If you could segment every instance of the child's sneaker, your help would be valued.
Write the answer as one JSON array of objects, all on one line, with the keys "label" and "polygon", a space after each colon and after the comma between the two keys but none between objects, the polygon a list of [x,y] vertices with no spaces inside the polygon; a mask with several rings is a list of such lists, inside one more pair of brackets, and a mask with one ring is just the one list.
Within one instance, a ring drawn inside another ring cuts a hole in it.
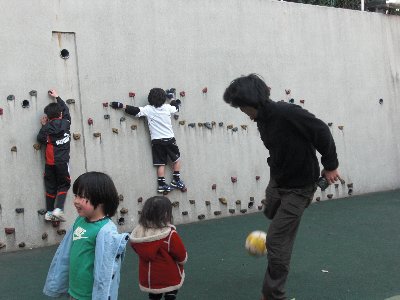
[{"label": "child's sneaker", "polygon": [[173,188],[180,189],[184,189],[185,187],[185,185],[183,181],[181,180],[175,181],[177,180],[173,180],[171,181],[171,185]]},{"label": "child's sneaker", "polygon": [[62,211],[60,208],[57,208],[53,210],[52,215],[54,217],[56,221],[60,221],[63,222],[65,221],[63,209]]},{"label": "child's sneaker", "polygon": [[167,193],[171,191],[172,189],[169,185],[165,184],[163,185],[159,185],[158,188],[158,193]]},{"label": "child's sneaker", "polygon": [[44,216],[45,221],[53,221],[54,219],[54,218],[51,211],[47,211]]}]

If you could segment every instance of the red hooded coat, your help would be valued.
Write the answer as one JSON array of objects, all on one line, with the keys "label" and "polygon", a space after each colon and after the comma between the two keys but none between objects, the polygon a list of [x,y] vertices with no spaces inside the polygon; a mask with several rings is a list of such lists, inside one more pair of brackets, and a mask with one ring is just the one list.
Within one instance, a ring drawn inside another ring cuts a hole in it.
[{"label": "red hooded coat", "polygon": [[139,286],[142,291],[150,293],[163,293],[179,289],[182,286],[185,276],[183,265],[187,260],[187,253],[182,241],[173,225],[162,228],[148,228],[138,225],[133,231],[130,238],[130,242],[132,247],[139,257]]}]

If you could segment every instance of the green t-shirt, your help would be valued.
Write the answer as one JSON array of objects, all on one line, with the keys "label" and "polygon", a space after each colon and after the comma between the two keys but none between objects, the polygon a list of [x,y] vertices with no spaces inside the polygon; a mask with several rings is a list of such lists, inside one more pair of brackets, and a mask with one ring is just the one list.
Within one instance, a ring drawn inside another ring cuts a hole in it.
[{"label": "green t-shirt", "polygon": [[92,293],[94,277],[93,275],[95,256],[96,238],[99,231],[105,224],[109,222],[109,218],[104,218],[94,222],[87,221],[86,218],[78,217],[73,226],[73,239],[70,254],[70,259],[69,266],[70,264],[69,279],[69,294],[74,298],[80,300],[92,300]]}]

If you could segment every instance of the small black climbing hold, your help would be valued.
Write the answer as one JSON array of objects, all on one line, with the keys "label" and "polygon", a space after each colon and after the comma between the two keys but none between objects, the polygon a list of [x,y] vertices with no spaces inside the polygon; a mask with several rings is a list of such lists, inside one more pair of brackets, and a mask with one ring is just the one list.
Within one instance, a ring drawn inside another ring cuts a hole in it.
[{"label": "small black climbing hold", "polygon": [[20,242],[18,245],[18,247],[23,248],[26,246],[25,242]]},{"label": "small black climbing hold", "polygon": [[142,203],[143,201],[143,197],[139,197],[137,201],[139,202],[137,203]]},{"label": "small black climbing hold", "polygon": [[248,208],[250,209],[253,208],[254,204],[253,200],[252,202],[251,200],[248,204]]},{"label": "small black climbing hold", "polygon": [[195,200],[189,200],[190,205],[191,204],[195,204]]},{"label": "small black climbing hold", "polygon": [[229,209],[229,211],[228,209],[229,213],[234,214],[235,213],[235,209]]},{"label": "small black climbing hold", "polygon": [[203,124],[205,127],[211,130],[212,128],[212,126],[210,122],[207,122]]},{"label": "small black climbing hold", "polygon": [[6,246],[6,244],[2,242],[0,242],[0,249],[7,247]]},{"label": "small black climbing hold", "polygon": [[333,196],[333,194],[327,194],[327,198],[331,199]]},{"label": "small black climbing hold", "polygon": [[241,204],[241,200],[237,200],[235,201],[236,205],[240,205]]},{"label": "small black climbing hold", "polygon": [[177,201],[175,201],[171,203],[172,207],[179,207],[179,202]]},{"label": "small black climbing hold", "polygon": [[15,100],[15,96],[13,95],[8,95],[7,98],[8,101],[14,101]]},{"label": "small black climbing hold", "polygon": [[70,105],[70,104],[74,104],[75,102],[75,100],[73,99],[68,99],[67,98],[66,103]]},{"label": "small black climbing hold", "polygon": [[293,104],[294,103],[294,99],[292,97],[290,100],[289,98],[289,103]]},{"label": "small black climbing hold", "polygon": [[110,115],[109,114],[106,114],[104,115],[104,119],[107,119],[105,120],[110,119]]},{"label": "small black climbing hold", "polygon": [[199,215],[198,214],[198,219],[201,220],[205,218],[205,215],[203,214]]},{"label": "small black climbing hold", "polygon": [[383,104],[383,99],[381,99],[383,98],[379,99],[379,104]]},{"label": "small black climbing hold", "polygon": [[242,213],[246,213],[247,211],[247,209],[241,209],[240,212]]},{"label": "small black climbing hold", "polygon": [[19,214],[20,213],[24,213],[24,208],[17,208],[16,207],[15,212]]},{"label": "small black climbing hold", "polygon": [[120,217],[118,220],[118,225],[124,225],[125,221],[124,217]]},{"label": "small black climbing hold", "polygon": [[29,93],[30,96],[37,96],[37,91],[35,90],[31,90]]},{"label": "small black climbing hold", "polygon": [[182,211],[182,215],[186,216],[187,214],[188,216],[188,212],[186,211]]},{"label": "small black climbing hold", "polygon": [[210,204],[212,203],[208,200],[205,201],[206,206],[212,205]]},{"label": "small black climbing hold", "polygon": [[46,210],[44,209],[40,209],[36,212],[40,215],[45,215],[46,214]]},{"label": "small black climbing hold", "polygon": [[121,194],[119,194],[118,197],[120,202],[124,200],[124,196]]},{"label": "small black climbing hold", "polygon": [[120,122],[124,122],[126,119],[123,115],[120,119]]},{"label": "small black climbing hold", "polygon": [[234,132],[237,132],[238,131],[238,127],[236,127],[232,128],[233,133]]},{"label": "small black climbing hold", "polygon": [[17,152],[17,147],[16,146],[12,146],[11,148],[11,152]]},{"label": "small black climbing hold", "polygon": [[65,235],[66,234],[66,230],[64,229],[58,229],[57,232],[57,234],[61,235]]},{"label": "small black climbing hold", "polygon": [[41,238],[43,239],[41,240],[44,240],[48,238],[48,234],[47,233],[43,233]]},{"label": "small black climbing hold", "polygon": [[222,122],[220,122],[218,123],[219,127],[223,127],[224,123]]},{"label": "small black climbing hold", "polygon": [[334,123],[330,122],[329,121],[328,126],[332,126],[333,124]]},{"label": "small black climbing hold", "polygon": [[216,216],[221,215],[221,211],[214,211],[214,215]]},{"label": "small black climbing hold", "polygon": [[30,104],[28,100],[27,101],[26,99],[22,101],[22,107],[25,108],[29,108]]},{"label": "small black climbing hold", "polygon": [[320,197],[316,197],[315,201],[316,200],[318,203],[320,201]]},{"label": "small black climbing hold", "polygon": [[196,125],[195,123],[190,123],[189,122],[188,127],[194,128]]},{"label": "small black climbing hold", "polygon": [[66,49],[62,49],[60,52],[60,57],[64,59],[68,59],[69,57],[69,51]]},{"label": "small black climbing hold", "polygon": [[131,125],[131,130],[136,130],[137,129],[137,125],[136,124],[132,124],[134,125]]},{"label": "small black climbing hold", "polygon": [[351,187],[348,191],[348,195],[352,195],[353,194],[353,190]]},{"label": "small black climbing hold", "polygon": [[175,120],[178,120],[179,119],[179,115],[178,114],[174,114],[174,116],[173,116]]}]

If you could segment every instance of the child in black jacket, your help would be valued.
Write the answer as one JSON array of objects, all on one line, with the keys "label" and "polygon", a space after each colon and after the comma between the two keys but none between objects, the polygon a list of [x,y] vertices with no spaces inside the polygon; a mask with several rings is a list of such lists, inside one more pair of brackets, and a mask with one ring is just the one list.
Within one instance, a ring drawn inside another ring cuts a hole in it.
[{"label": "child in black jacket", "polygon": [[71,120],[68,108],[64,101],[60,98],[55,90],[50,90],[48,94],[58,102],[51,103],[44,108],[45,115],[41,117],[40,121],[42,126],[37,136],[38,142],[46,145],[46,158],[44,178],[46,193],[46,206],[47,212],[45,215],[45,220],[50,221],[65,221],[64,216],[64,205],[68,190],[69,190],[71,181],[69,171],[70,147],[70,128]]}]

